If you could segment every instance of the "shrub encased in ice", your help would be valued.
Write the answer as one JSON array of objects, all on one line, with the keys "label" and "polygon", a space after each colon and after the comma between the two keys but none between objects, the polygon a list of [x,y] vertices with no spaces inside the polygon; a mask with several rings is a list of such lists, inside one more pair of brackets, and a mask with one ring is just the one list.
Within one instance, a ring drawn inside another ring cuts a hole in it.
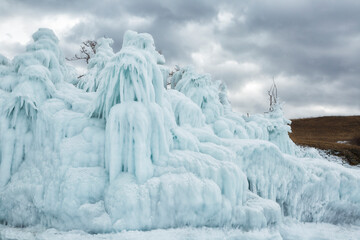
[{"label": "shrub encased in ice", "polygon": [[215,121],[219,116],[223,115],[224,110],[221,102],[220,104],[218,87],[211,80],[211,76],[208,74],[200,74],[195,72],[193,68],[187,67],[188,68],[181,69],[174,74],[172,82],[177,82],[175,88],[177,90],[182,93],[189,98],[199,106],[203,112],[206,117],[206,122],[211,123]]},{"label": "shrub encased in ice", "polygon": [[[2,119],[1,130],[4,133],[0,141],[11,145],[2,151],[0,170],[2,174],[0,186],[4,186],[10,178],[10,176],[16,172],[22,161],[26,160],[26,156],[29,150],[32,146],[32,141],[36,123],[39,106],[47,99],[52,97],[56,90],[53,82],[60,82],[63,76],[61,72],[66,70],[64,65],[62,70],[59,60],[62,55],[58,45],[58,40],[54,33],[49,29],[40,29],[33,35],[34,43],[27,45],[27,52],[14,58],[13,63],[13,72],[8,74],[16,77],[16,84],[11,87],[12,92],[2,101],[1,108]],[[27,136],[26,141],[22,139]]]},{"label": "shrub encased in ice", "polygon": [[155,49],[152,37],[148,34],[141,34],[131,31],[127,31],[124,36],[123,47],[118,54],[114,55],[101,72],[99,77],[101,84],[97,90],[98,95],[94,104],[91,109],[91,115],[96,117],[107,118],[112,107],[117,104],[130,101],[136,101],[146,103],[156,102],[161,105],[163,96],[163,84],[161,71],[157,65],[157,61],[160,56]]},{"label": "shrub encased in ice", "polygon": [[88,72],[83,76],[82,76],[77,84],[78,87],[83,89],[88,92],[95,92],[98,88],[102,79],[103,78],[99,78],[99,74],[111,57],[114,55],[113,50],[110,46],[113,42],[113,40],[108,38],[101,38],[96,41],[97,42],[96,49],[96,54],[92,57],[91,57],[87,66]]}]

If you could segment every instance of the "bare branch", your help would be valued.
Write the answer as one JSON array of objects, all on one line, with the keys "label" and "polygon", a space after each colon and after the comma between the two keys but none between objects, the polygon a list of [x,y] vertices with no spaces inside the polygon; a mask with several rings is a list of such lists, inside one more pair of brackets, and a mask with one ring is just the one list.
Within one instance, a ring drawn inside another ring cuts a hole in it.
[{"label": "bare branch", "polygon": [[81,43],[83,44],[80,46],[80,51],[79,49],[80,54],[75,54],[75,56],[71,58],[66,58],[66,60],[71,61],[81,60],[85,60],[87,64],[88,64],[91,57],[95,54],[96,54],[96,50],[97,42],[92,40],[88,40]]}]

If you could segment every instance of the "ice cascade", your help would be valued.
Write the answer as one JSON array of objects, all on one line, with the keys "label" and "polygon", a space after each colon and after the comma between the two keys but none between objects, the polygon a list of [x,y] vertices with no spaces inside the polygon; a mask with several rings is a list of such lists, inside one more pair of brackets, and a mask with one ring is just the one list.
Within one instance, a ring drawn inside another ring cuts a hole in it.
[{"label": "ice cascade", "polygon": [[160,163],[162,158],[166,157],[168,150],[168,145],[165,134],[163,113],[161,109],[163,91],[162,82],[162,76],[157,63],[157,58],[159,55],[155,50],[153,39],[149,34],[138,34],[131,31],[126,31],[124,38],[123,46],[120,52],[110,59],[99,77],[102,84],[99,87],[94,109],[90,115],[106,118],[107,122],[106,127],[106,152],[105,156],[106,168],[109,172],[110,183],[115,179],[119,172],[128,172],[134,174],[140,182],[144,182],[148,179],[153,176],[153,163]]}]

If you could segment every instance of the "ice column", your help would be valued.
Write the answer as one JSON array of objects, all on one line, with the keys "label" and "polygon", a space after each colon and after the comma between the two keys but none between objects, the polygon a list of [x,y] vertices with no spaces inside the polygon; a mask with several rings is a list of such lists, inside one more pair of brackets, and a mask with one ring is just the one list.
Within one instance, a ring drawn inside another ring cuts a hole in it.
[{"label": "ice column", "polygon": [[26,53],[16,56],[13,61],[11,67],[12,74],[18,79],[12,91],[3,100],[1,107],[0,132],[1,132],[0,141],[0,187],[5,186],[12,174],[16,172],[22,162],[26,159],[26,155],[33,142],[33,137],[39,106],[47,99],[52,97],[56,90],[54,84],[63,80],[63,76],[62,72],[65,71],[61,52],[58,47],[58,40],[52,30],[48,29],[40,29],[32,35],[34,42],[28,45]]},{"label": "ice column", "polygon": [[120,172],[128,172],[134,174],[139,182],[144,182],[153,175],[153,163],[157,164],[161,164],[168,151],[168,146],[164,126],[163,112],[161,108],[164,88],[163,87],[163,78],[161,72],[157,63],[164,61],[163,57],[155,50],[154,42],[150,34],[141,34],[131,31],[127,31],[124,36],[123,45],[121,51],[114,56],[106,65],[100,75],[100,81],[101,83],[97,92],[98,94],[90,115],[106,119],[106,152],[105,156],[106,168],[109,173],[110,182],[116,179]]}]

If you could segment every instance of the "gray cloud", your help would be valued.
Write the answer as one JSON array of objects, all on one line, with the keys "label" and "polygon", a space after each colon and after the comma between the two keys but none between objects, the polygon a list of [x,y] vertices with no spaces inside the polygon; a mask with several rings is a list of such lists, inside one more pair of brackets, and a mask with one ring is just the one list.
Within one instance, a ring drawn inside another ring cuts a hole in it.
[{"label": "gray cloud", "polygon": [[[157,48],[163,52],[169,64],[195,64],[200,70],[210,72],[214,79],[223,79],[229,87],[231,99],[235,108],[245,112],[263,112],[267,110],[267,95],[266,90],[274,76],[278,83],[280,96],[286,103],[289,117],[313,116],[321,106],[329,111],[319,111],[318,115],[325,114],[360,114],[360,82],[358,78],[360,74],[360,2],[355,0],[333,1],[287,1],[283,0],[265,1],[254,0],[250,1],[195,1],[144,1],[138,0],[116,1],[69,1],[42,0],[36,1],[21,0],[15,1],[5,0],[0,3],[0,18],[3,22],[15,16],[24,16],[28,18],[39,18],[51,15],[64,14],[74,17],[80,17],[81,21],[71,28],[62,36],[65,54],[78,51],[74,46],[87,39],[105,36],[113,38],[115,52],[121,48],[123,34],[128,28],[141,32],[148,32],[153,35]],[[250,88],[255,81],[258,88]],[[257,94],[251,91],[264,91]],[[222,13],[224,17],[222,24],[221,20]]]}]

